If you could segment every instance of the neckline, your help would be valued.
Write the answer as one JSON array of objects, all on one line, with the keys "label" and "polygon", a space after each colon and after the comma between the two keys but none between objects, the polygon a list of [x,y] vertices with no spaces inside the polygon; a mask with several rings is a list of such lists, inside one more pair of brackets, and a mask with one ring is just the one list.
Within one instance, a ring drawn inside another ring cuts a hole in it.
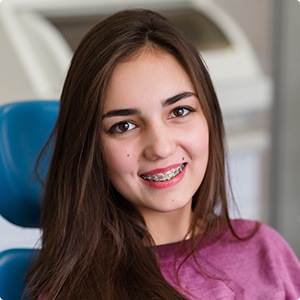
[{"label": "neckline", "polygon": [[[158,256],[160,260],[165,260],[174,259],[174,257],[180,258],[181,257],[185,258],[191,248],[193,240],[191,238],[186,240],[165,244],[155,246]],[[203,237],[203,235],[197,235],[194,239],[195,245],[199,245],[199,249],[203,250],[213,246],[221,242],[228,233],[228,229],[221,230],[217,228],[211,233],[211,235],[207,237]]]}]

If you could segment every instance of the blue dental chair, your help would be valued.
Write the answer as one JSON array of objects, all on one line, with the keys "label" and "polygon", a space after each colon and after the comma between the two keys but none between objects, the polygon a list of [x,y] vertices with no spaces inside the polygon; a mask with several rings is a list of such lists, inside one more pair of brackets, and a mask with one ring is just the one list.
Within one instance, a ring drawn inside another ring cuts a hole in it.
[{"label": "blue dental chair", "polygon": [[[43,187],[41,183],[46,176],[51,154],[48,152],[42,160],[38,170],[39,178],[36,176],[35,169],[37,158],[53,129],[57,118],[59,107],[59,101],[46,101],[30,101],[11,103],[0,106],[0,213],[3,218],[12,223],[19,226],[29,228],[38,228],[40,221],[39,217]],[[24,280],[29,266],[34,258],[38,253],[37,249],[20,248],[16,249],[6,249],[0,253],[0,299],[7,300],[20,300],[25,286]]]}]

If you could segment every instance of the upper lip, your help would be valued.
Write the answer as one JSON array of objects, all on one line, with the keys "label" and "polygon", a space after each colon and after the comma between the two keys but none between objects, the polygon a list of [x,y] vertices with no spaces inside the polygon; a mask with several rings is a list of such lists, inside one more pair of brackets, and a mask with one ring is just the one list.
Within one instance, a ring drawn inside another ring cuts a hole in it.
[{"label": "upper lip", "polygon": [[160,168],[151,170],[140,174],[140,176],[143,175],[153,175],[155,174],[168,172],[168,171],[173,169],[176,168],[180,167],[183,163],[179,163],[181,164],[174,164],[164,168]]}]

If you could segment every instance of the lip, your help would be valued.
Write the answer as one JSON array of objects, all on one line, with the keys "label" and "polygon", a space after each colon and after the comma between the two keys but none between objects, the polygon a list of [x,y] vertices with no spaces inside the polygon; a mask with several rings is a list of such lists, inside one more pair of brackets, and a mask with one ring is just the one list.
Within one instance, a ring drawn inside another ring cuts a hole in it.
[{"label": "lip", "polygon": [[163,168],[152,170],[151,171],[140,175],[142,182],[153,188],[160,189],[168,188],[176,185],[177,184],[184,178],[187,167],[187,163],[184,163],[184,166],[181,172],[170,180],[162,181],[149,181],[142,178],[141,175],[151,175],[159,173],[163,173],[175,168],[177,168],[183,164],[177,164],[170,166],[166,168]]},{"label": "lip", "polygon": [[160,168],[145,172],[139,175],[139,176],[144,175],[151,175],[155,174],[168,172],[170,170],[178,167],[182,165],[182,163],[178,164],[171,165],[165,168]]}]

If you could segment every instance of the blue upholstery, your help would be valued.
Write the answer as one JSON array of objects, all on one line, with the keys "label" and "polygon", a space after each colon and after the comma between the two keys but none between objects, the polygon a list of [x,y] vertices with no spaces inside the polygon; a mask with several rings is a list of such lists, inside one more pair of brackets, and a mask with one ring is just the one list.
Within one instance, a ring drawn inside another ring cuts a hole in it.
[{"label": "blue upholstery", "polygon": [[[35,165],[37,158],[45,143],[52,131],[57,117],[58,109],[58,101],[30,101],[7,104],[0,107],[0,214],[9,221],[20,226],[27,227],[39,227],[39,218],[41,191],[41,185],[34,172]],[[43,164],[45,168],[40,168],[39,173],[41,178],[45,177],[48,162],[44,160]]]},{"label": "blue upholstery", "polygon": [[24,281],[24,278],[30,265],[34,259],[38,252],[38,250],[28,249],[10,249],[4,251],[0,253],[0,297],[4,300],[20,300],[26,284]]},{"label": "blue upholstery", "polygon": [[[0,106],[0,215],[12,223],[24,227],[39,227],[39,218],[43,187],[35,172],[36,161],[38,157],[53,129],[58,115],[59,101],[29,101],[8,104]],[[24,281],[28,268],[32,260],[39,251],[35,249],[8,249],[0,253],[0,297],[4,300],[20,300],[25,286]],[[45,179],[51,154],[46,152],[46,154],[40,165],[38,172],[41,179]]]}]

